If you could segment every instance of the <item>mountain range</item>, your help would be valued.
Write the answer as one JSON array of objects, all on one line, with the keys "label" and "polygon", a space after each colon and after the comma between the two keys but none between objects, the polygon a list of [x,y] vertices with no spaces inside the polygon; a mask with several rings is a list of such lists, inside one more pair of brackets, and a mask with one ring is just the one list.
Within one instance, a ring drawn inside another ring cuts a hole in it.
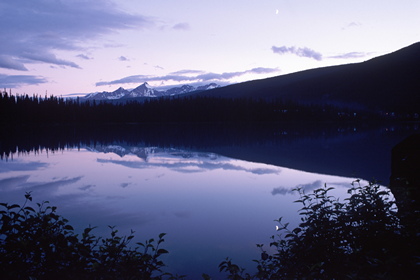
[{"label": "mountain range", "polygon": [[255,99],[292,101],[309,104],[325,104],[362,110],[413,112],[420,113],[420,41],[394,52],[359,63],[348,64],[312,69],[275,77],[230,85],[204,92],[198,93],[198,96],[209,96],[232,99],[239,98],[251,98]]},{"label": "mountain range", "polygon": [[253,99],[269,101],[279,100],[296,102],[303,104],[333,105],[339,107],[368,111],[420,113],[420,41],[394,52],[359,63],[348,64],[311,69],[284,75],[234,84],[223,87],[213,83],[197,87],[189,85],[184,85],[164,90],[158,90],[151,87],[146,82],[134,89],[130,90],[120,88],[112,92],[99,92],[86,95],[83,99],[90,100],[116,100],[121,101],[181,95],[186,96],[202,96],[233,99]]},{"label": "mountain range", "polygon": [[126,100],[138,98],[152,98],[169,96],[173,96],[190,93],[204,91],[220,87],[220,85],[213,83],[208,84],[196,87],[191,85],[184,85],[177,87],[170,88],[166,90],[158,90],[152,87],[146,82],[131,90],[127,90],[121,87],[114,91],[110,92],[105,91],[101,92],[92,93],[85,96],[84,99],[89,100]]}]

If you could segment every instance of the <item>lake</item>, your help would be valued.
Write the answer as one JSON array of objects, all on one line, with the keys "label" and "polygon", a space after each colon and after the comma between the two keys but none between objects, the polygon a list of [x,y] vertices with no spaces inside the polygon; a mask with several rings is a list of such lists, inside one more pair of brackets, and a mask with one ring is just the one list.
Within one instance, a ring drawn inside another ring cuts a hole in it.
[{"label": "lake", "polygon": [[391,148],[409,135],[420,131],[417,124],[360,125],[348,124],[310,124],[295,123],[272,126],[256,125],[194,125],[140,126],[136,125],[99,127],[44,127],[3,130],[0,144],[0,201],[23,204],[25,192],[31,191],[35,202],[46,200],[58,207],[58,213],[68,219],[78,232],[89,225],[97,226],[93,233],[103,236],[110,233],[108,225],[117,227],[121,234],[128,235],[131,229],[135,231],[135,243],[157,237],[159,233],[167,233],[163,247],[171,253],[162,258],[167,266],[166,271],[179,274],[187,274],[189,279],[200,279],[202,273],[207,273],[215,279],[225,278],[218,271],[218,264],[228,257],[250,272],[254,271],[252,259],[259,259],[261,251],[255,244],[265,244],[267,250],[271,236],[276,234],[276,219],[281,217],[295,227],[299,221],[298,209],[300,205],[292,202],[299,198],[292,190],[298,186],[309,192],[326,184],[335,188],[334,195],[344,198],[354,179],[371,180],[375,179],[387,186],[390,174]]}]

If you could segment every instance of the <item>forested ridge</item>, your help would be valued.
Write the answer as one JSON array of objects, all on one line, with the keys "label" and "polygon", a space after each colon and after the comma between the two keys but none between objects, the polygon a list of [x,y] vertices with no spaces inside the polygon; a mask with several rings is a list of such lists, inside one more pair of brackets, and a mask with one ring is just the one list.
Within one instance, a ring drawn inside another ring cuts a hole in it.
[{"label": "forested ridge", "polygon": [[[0,124],[5,125],[28,124],[81,124],[86,123],[95,124],[118,123],[156,123],[179,122],[185,123],[224,122],[273,122],[296,121],[348,121],[390,118],[391,115],[362,111],[357,111],[335,107],[331,105],[304,105],[289,101],[285,102],[281,100],[270,101],[251,99],[231,99],[214,97],[198,96],[163,98],[148,99],[143,102],[131,101],[124,103],[115,103],[103,101],[87,101],[82,98],[66,98],[53,96],[23,95],[15,95],[5,90],[0,95]],[[406,119],[411,116],[398,117]],[[398,116],[392,115],[392,119]]]}]

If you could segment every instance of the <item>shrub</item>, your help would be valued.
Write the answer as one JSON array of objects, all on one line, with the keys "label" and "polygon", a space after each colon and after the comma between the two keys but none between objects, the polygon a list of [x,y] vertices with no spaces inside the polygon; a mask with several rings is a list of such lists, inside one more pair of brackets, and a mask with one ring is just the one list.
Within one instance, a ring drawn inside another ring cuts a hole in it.
[{"label": "shrub", "polygon": [[132,231],[129,236],[121,237],[117,235],[118,230],[111,226],[111,236],[107,238],[96,237],[92,233],[93,227],[86,228],[80,236],[74,233],[74,229],[65,218],[58,215],[55,206],[48,206],[48,202],[37,203],[37,210],[27,205],[32,199],[30,193],[25,193],[26,202],[21,206],[14,204],[0,203],[0,274],[2,279],[161,279],[165,275],[171,276],[162,272],[163,263],[160,259],[161,255],[168,253],[165,249],[158,248],[163,241],[164,233],[160,234],[156,243],[152,238],[144,243],[137,243],[135,248],[127,247],[134,236]]},{"label": "shrub", "polygon": [[303,204],[300,211],[301,221],[298,227],[290,230],[287,223],[283,224],[281,218],[277,221],[279,225],[278,230],[280,234],[271,237],[272,241],[269,245],[274,248],[274,255],[269,255],[263,248],[263,244],[256,245],[262,249],[261,260],[254,260],[257,264],[257,272],[253,275],[247,274],[228,258],[219,265],[220,270],[228,273],[228,279],[403,279],[413,279],[411,275],[418,275],[418,234],[407,232],[400,222],[394,200],[390,199],[390,191],[382,190],[378,184],[372,183],[362,187],[357,179],[352,185],[348,192],[351,196],[342,202],[328,193],[333,189],[324,187],[307,194],[301,189],[296,189],[301,198],[295,202]]}]

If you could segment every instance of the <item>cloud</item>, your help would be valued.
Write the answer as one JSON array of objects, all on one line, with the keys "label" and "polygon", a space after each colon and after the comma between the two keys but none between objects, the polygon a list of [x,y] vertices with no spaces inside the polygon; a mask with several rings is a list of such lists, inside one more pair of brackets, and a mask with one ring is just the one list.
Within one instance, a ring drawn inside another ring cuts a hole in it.
[{"label": "cloud", "polygon": [[24,65],[23,63],[11,57],[3,55],[0,55],[0,68],[4,68],[14,70],[24,71],[28,71],[28,70]]},{"label": "cloud", "polygon": [[273,196],[278,194],[283,195],[289,194],[293,193],[292,189],[284,187],[276,187],[278,188],[274,188],[271,193]]},{"label": "cloud", "polygon": [[346,53],[338,55],[333,56],[329,56],[329,58],[342,59],[346,59],[359,58],[364,57],[370,54],[363,52],[349,52],[351,53]]},{"label": "cloud", "polygon": [[345,29],[351,28],[358,27],[362,25],[360,22],[352,22],[348,23],[344,28],[343,26],[342,30],[347,30]]},{"label": "cloud", "polygon": [[315,181],[311,183],[305,184],[301,184],[295,187],[298,188],[302,188],[303,191],[308,192],[313,190],[318,189],[323,187],[323,185],[322,181],[318,180]]},{"label": "cloud", "polygon": [[39,76],[29,75],[10,75],[0,74],[0,88],[17,88],[24,85],[36,85],[49,82],[44,78]]},{"label": "cloud", "polygon": [[110,85],[117,84],[136,83],[140,83],[146,80],[149,76],[145,75],[132,75],[134,76],[130,76],[126,77],[116,80],[108,82],[104,81],[102,82],[98,82],[97,81],[96,86]]},{"label": "cloud", "polygon": [[22,185],[27,191],[42,192],[42,193],[47,192],[56,191],[59,187],[71,184],[73,184],[79,181],[83,176],[77,176],[79,177],[69,178],[64,178],[62,179],[49,182],[35,182],[27,183]]},{"label": "cloud", "polygon": [[82,51],[88,47],[89,43],[103,36],[120,30],[146,28],[154,25],[153,20],[144,16],[127,13],[115,8],[115,4],[110,1],[101,1],[100,6],[95,0],[59,1],[40,0],[34,1],[20,0],[2,1],[0,5],[0,36],[2,40],[0,47],[0,68],[24,71],[28,69],[24,65],[31,63],[46,63],[65,67],[80,68],[76,63],[62,59],[56,56],[57,51]]},{"label": "cloud", "polygon": [[200,74],[205,73],[204,71],[200,70],[191,70],[187,69],[185,70],[181,70],[174,72],[169,73],[172,74],[178,75],[188,74]]},{"label": "cloud", "polygon": [[83,191],[84,191],[92,189],[92,188],[96,186],[94,185],[86,185],[78,188]]},{"label": "cloud", "polygon": [[30,171],[37,170],[39,169],[48,167],[49,164],[36,161],[24,162],[23,162],[15,160],[9,162],[7,161],[0,161],[0,173],[14,171]]},{"label": "cloud", "polygon": [[121,188],[125,188],[129,186],[131,183],[121,183],[120,186]]},{"label": "cloud", "polygon": [[120,56],[118,59],[118,60],[123,61],[129,61],[129,59],[124,56]]},{"label": "cloud", "polygon": [[288,188],[282,187],[274,188],[271,193],[273,194],[271,195],[276,195],[278,194],[283,195],[290,194],[294,193],[294,189],[296,188],[300,188],[305,192],[307,193],[312,191],[323,187],[323,183],[319,180],[318,180],[311,183],[306,184],[302,184],[298,185],[294,188]]},{"label": "cloud", "polygon": [[175,24],[172,28],[176,30],[188,30],[190,29],[190,25],[187,23],[183,22],[181,23]]},{"label": "cloud", "polygon": [[9,190],[13,190],[17,188],[15,187],[25,183],[26,183],[30,176],[28,175],[24,175],[20,176],[3,179],[1,179],[0,182],[1,189],[2,191]]},{"label": "cloud", "polygon": [[[177,162],[161,162],[153,163],[149,162],[129,161],[123,160],[101,159],[97,159],[97,162],[107,164],[105,163],[119,165],[130,168],[139,169],[143,169],[152,167],[156,167],[167,168],[173,171],[181,173],[196,173],[219,169],[226,170],[238,171],[242,171],[253,174],[257,175],[274,174],[279,174],[280,170],[276,168],[248,168],[238,165],[233,164],[228,161],[203,161],[201,157],[190,156],[187,161],[183,161],[183,158],[179,157]],[[126,187],[126,185],[123,186],[124,182],[120,187]]]},{"label": "cloud", "polygon": [[90,60],[93,59],[88,56],[83,54],[80,54],[76,56],[76,57],[86,60]]},{"label": "cloud", "polygon": [[70,61],[69,61],[57,58],[54,53],[38,51],[37,52],[27,53],[26,52],[21,54],[21,57],[33,63],[34,63],[38,62],[51,64],[61,66],[67,66],[80,69],[82,68],[75,63]]},{"label": "cloud", "polygon": [[230,72],[218,73],[206,72],[198,70],[182,70],[170,73],[170,74],[163,76],[134,75],[122,78],[117,80],[97,82],[96,86],[110,85],[130,83],[159,82],[167,81],[184,82],[197,82],[220,81],[224,81],[247,74],[268,74],[277,72],[280,70],[277,68],[268,68],[260,67],[248,70],[235,72]]},{"label": "cloud", "polygon": [[322,54],[311,49],[306,47],[300,48],[298,48],[294,46],[290,47],[284,46],[279,47],[273,46],[271,48],[274,53],[280,54],[280,55],[289,53],[294,54],[300,57],[305,57],[314,59],[319,61],[322,60]]}]

